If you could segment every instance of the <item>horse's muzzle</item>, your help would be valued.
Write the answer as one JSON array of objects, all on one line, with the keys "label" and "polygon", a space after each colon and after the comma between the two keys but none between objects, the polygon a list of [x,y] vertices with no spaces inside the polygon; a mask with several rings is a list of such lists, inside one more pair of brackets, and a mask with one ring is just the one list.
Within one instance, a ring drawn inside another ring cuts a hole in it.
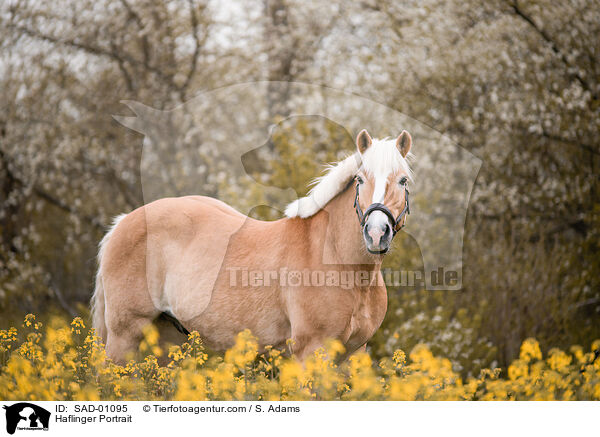
[{"label": "horse's muzzle", "polygon": [[388,219],[387,216],[379,211],[374,211],[368,218],[363,228],[363,237],[368,251],[373,254],[384,254],[389,250],[393,236],[393,231]]}]

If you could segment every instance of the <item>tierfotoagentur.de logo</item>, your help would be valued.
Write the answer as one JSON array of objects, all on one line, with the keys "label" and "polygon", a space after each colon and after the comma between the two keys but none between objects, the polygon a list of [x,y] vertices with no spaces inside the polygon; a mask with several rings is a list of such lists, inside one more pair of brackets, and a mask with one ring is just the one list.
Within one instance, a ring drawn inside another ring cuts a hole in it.
[{"label": "tierfotoagentur.de logo", "polygon": [[51,413],[45,409],[34,404],[25,402],[21,402],[8,406],[4,406],[6,419],[6,430],[10,435],[14,434],[16,430],[48,430]]}]

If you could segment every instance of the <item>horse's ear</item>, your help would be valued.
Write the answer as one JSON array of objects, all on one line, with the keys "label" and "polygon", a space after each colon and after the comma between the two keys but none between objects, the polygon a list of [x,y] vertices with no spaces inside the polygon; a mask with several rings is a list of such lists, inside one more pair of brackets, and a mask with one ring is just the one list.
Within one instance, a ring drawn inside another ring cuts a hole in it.
[{"label": "horse's ear", "polygon": [[365,128],[359,132],[356,141],[358,151],[362,154],[363,153],[370,147],[372,143],[372,139]]},{"label": "horse's ear", "polygon": [[396,141],[396,146],[400,152],[403,157],[406,157],[410,150],[411,149],[412,141],[411,135],[405,130],[403,130],[401,134],[398,137]]}]

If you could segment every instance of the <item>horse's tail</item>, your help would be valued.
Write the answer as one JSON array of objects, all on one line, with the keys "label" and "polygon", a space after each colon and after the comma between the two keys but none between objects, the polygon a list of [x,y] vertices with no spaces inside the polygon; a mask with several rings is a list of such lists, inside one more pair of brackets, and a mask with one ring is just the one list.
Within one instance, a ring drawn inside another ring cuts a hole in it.
[{"label": "horse's tail", "polygon": [[100,337],[104,343],[106,343],[107,335],[107,331],[105,317],[105,296],[101,269],[106,246],[119,222],[126,216],[126,214],[122,214],[114,218],[112,225],[99,244],[99,250],[97,259],[98,263],[98,267],[95,284],[95,289],[91,300],[92,316],[92,325],[96,332],[96,335]]}]

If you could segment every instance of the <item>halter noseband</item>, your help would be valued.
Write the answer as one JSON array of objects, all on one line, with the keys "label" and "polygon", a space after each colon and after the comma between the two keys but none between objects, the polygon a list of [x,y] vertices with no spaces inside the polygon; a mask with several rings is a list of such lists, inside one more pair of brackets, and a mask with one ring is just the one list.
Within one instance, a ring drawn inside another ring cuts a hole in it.
[{"label": "halter noseband", "polygon": [[356,183],[356,195],[355,197],[354,206],[360,225],[364,228],[366,221],[371,213],[375,211],[380,211],[385,214],[392,225],[393,236],[401,229],[405,226],[405,222],[398,228],[406,214],[410,214],[409,197],[409,192],[406,184],[404,184],[405,194],[405,205],[403,209],[396,219],[391,211],[382,203],[374,203],[370,205],[364,213],[363,212],[359,204],[359,182]]}]

